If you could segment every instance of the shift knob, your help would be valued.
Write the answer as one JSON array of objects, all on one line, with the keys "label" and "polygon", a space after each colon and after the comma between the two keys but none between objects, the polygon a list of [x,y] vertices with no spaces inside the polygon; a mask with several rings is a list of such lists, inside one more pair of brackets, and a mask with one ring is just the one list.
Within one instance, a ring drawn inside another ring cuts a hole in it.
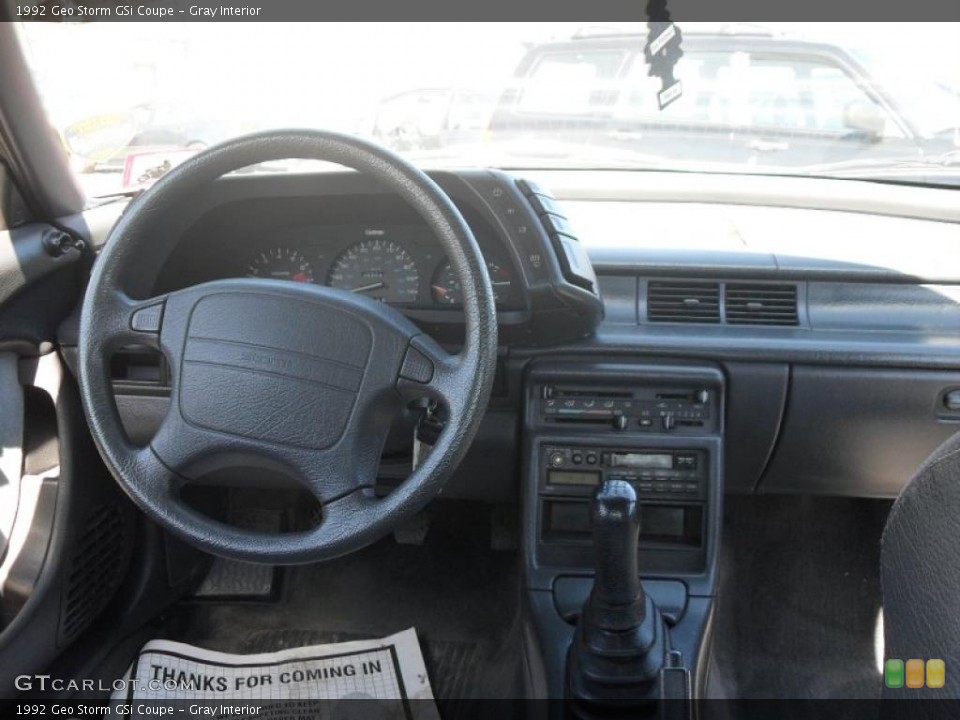
[{"label": "shift knob", "polygon": [[637,550],[640,527],[639,509],[634,488],[626,481],[612,480],[600,485],[594,496],[592,512],[595,562],[595,577],[590,609],[597,626],[612,631],[626,630],[642,623],[645,615],[645,595],[639,580]]},{"label": "shift knob", "polygon": [[610,480],[601,484],[594,495],[592,509],[595,572],[593,589],[583,608],[568,655],[568,694],[578,702],[649,701],[657,696],[659,674],[669,647],[666,626],[652,599],[644,593],[638,574],[638,540],[640,529],[639,509],[635,489],[627,482]]}]

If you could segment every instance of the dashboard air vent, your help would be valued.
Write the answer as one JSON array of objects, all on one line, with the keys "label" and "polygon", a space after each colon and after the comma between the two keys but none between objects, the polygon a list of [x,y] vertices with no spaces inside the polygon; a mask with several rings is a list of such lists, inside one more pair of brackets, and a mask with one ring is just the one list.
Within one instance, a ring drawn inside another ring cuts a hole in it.
[{"label": "dashboard air vent", "polygon": [[648,284],[647,299],[648,320],[652,322],[704,323],[720,323],[720,292],[719,283],[682,281],[653,281]]},{"label": "dashboard air vent", "polygon": [[728,283],[726,287],[725,302],[726,320],[731,325],[761,325],[794,326],[798,325],[797,286],[788,284],[740,284]]}]

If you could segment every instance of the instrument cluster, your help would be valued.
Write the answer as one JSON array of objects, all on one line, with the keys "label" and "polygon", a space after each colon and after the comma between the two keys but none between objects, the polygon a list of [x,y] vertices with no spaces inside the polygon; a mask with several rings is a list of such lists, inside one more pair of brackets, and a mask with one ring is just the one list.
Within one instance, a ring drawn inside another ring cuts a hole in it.
[{"label": "instrument cluster", "polygon": [[[321,284],[368,296],[382,302],[403,307],[440,309],[461,307],[463,300],[461,283],[437,240],[421,225],[383,225],[377,226],[343,225],[294,229],[260,242],[244,258],[242,271],[247,276]],[[514,309],[521,306],[522,299],[514,267],[504,251],[478,237],[493,287],[498,309]]]}]

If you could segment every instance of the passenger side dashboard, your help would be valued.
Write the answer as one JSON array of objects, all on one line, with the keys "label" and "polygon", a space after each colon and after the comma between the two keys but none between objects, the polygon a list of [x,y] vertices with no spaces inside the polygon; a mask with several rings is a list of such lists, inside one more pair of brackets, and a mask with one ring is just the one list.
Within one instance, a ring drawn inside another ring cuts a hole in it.
[{"label": "passenger side dashboard", "polygon": [[588,349],[582,342],[554,349],[588,362],[622,357],[648,362],[678,359],[719,364],[727,380],[724,488],[729,492],[794,493],[894,497],[932,450],[960,429],[960,219],[950,191],[907,189],[837,180],[765,177],[752,191],[749,178],[694,175],[543,172],[535,179],[551,186],[575,223],[596,267],[606,315]]}]

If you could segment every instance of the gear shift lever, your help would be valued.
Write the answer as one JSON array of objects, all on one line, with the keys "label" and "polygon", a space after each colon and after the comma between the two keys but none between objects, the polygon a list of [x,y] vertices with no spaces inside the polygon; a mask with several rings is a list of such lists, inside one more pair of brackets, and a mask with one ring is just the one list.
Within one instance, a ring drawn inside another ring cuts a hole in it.
[{"label": "gear shift lever", "polygon": [[637,545],[640,528],[639,510],[635,491],[629,483],[611,479],[600,485],[593,498],[592,512],[595,564],[594,586],[581,615],[568,658],[568,682],[571,695],[576,699],[590,702],[656,699],[658,676],[669,648],[665,625],[652,599],[644,593],[638,577]]},{"label": "gear shift lever", "polygon": [[628,483],[621,481],[605,482],[595,495],[591,510],[595,559],[595,579],[590,601],[592,614],[599,625],[608,630],[627,630],[641,624],[644,618],[646,597],[639,580],[637,554],[637,545],[640,528],[639,512],[634,490]]}]

